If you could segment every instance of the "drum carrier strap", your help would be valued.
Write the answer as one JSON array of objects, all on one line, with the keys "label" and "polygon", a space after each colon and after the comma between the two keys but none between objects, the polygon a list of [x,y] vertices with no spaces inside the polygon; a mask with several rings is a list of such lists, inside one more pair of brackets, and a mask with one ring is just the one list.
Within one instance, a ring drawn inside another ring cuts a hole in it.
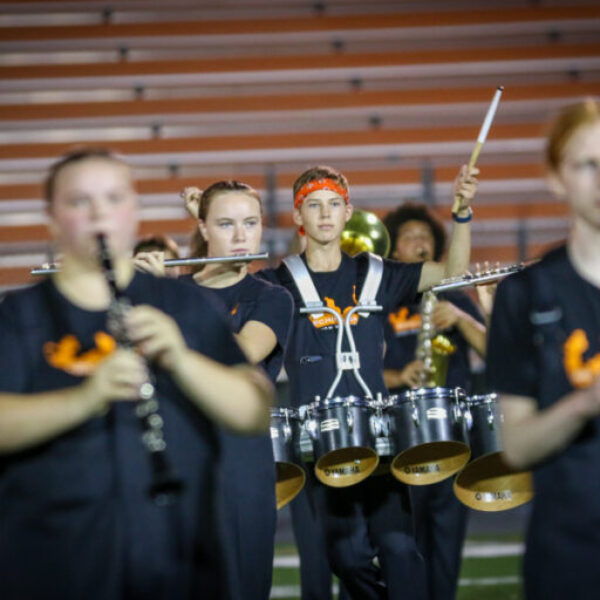
[{"label": "drum carrier strap", "polygon": [[[367,396],[372,398],[372,393],[360,374],[360,355],[356,348],[350,325],[350,320],[356,311],[363,318],[368,317],[370,312],[380,311],[382,307],[377,305],[376,298],[381,283],[383,272],[383,261],[381,257],[368,252],[368,271],[359,298],[357,306],[348,312],[344,320],[332,309],[325,306],[320,297],[306,265],[299,255],[290,255],[282,260],[290,273],[299,292],[305,307],[300,309],[301,313],[313,314],[317,319],[325,313],[331,314],[338,321],[338,329],[335,352],[337,372],[334,380],[326,395],[328,398],[332,396],[341,378],[343,370],[352,370],[358,382]],[[344,331],[346,332],[351,352],[342,352],[342,346]],[[361,311],[363,307],[368,310]]]}]

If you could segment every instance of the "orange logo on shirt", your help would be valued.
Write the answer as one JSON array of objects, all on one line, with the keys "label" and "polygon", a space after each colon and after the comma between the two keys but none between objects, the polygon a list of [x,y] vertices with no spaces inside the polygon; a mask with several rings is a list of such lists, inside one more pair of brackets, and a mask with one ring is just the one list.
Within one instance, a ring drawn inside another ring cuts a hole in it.
[{"label": "orange logo on shirt", "polygon": [[402,307],[395,313],[389,313],[388,318],[389,322],[395,334],[406,334],[420,331],[421,325],[421,316],[417,313],[410,315],[408,307]]},{"label": "orange logo on shirt", "polygon": [[231,316],[234,316],[237,312],[239,307],[239,303],[237,304],[236,304],[230,312]]},{"label": "orange logo on shirt", "polygon": [[[330,314],[326,313],[317,318],[313,315],[308,315],[309,318],[314,326],[319,329],[326,327],[335,327],[338,323],[335,317]],[[336,305],[335,300],[326,296],[324,298],[327,307],[334,310],[344,319],[345,319],[349,311],[358,304],[355,293],[355,286],[353,286],[353,291],[352,298],[354,302],[354,305],[345,307],[342,311],[339,306]],[[354,313],[350,321],[350,325],[355,325],[358,323],[359,317],[358,313]]]},{"label": "orange logo on shirt", "polygon": [[600,353],[587,360],[584,359],[584,353],[589,349],[589,342],[585,331],[581,329],[576,329],[571,334],[566,341],[564,345],[564,367],[571,384],[576,388],[582,388],[589,387],[600,374]]},{"label": "orange logo on shirt", "polygon": [[69,334],[65,336],[57,342],[48,342],[44,344],[43,351],[46,359],[49,364],[55,368],[76,376],[85,376],[91,374],[100,362],[114,351],[117,345],[115,341],[111,336],[104,332],[96,332],[94,335],[95,347],[81,354],[81,345],[75,336]]}]

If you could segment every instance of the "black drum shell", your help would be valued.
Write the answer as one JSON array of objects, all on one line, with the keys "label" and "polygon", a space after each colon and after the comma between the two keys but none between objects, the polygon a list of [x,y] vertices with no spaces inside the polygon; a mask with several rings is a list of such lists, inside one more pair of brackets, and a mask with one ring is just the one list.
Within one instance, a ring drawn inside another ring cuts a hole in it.
[{"label": "black drum shell", "polygon": [[502,417],[499,405],[494,394],[480,396],[471,396],[466,403],[465,408],[466,420],[469,426],[468,429],[469,441],[471,449],[471,459],[474,460],[482,456],[502,451],[501,429]]},{"label": "black drum shell", "polygon": [[278,463],[289,463],[301,465],[300,440],[302,421],[297,410],[289,408],[272,408],[271,412],[270,429],[274,459]]},{"label": "black drum shell", "polygon": [[[375,437],[371,429],[370,421],[373,411],[368,403],[357,398],[349,398],[350,402],[345,399],[320,402],[315,406],[313,416],[316,422],[316,430],[313,440],[315,461],[333,451],[345,448],[360,447],[375,449],[376,445]],[[348,423],[349,415],[353,423],[351,428]]]},{"label": "black drum shell", "polygon": [[374,415],[372,400],[350,396],[315,401],[310,407],[307,416],[306,428],[313,441],[315,465],[314,469],[317,479],[326,485],[340,488],[357,484],[371,475],[379,464],[379,457],[376,450],[376,438],[372,422]]},{"label": "black drum shell", "polygon": [[451,477],[466,464],[470,456],[466,424],[463,414],[463,401],[466,394],[459,388],[422,388],[408,391],[400,396],[391,397],[388,401],[385,413],[389,420],[391,444],[395,452],[391,465],[391,473],[401,482],[413,485],[430,485]]},{"label": "black drum shell", "polygon": [[[442,388],[424,388],[416,390],[411,390],[390,399],[386,411],[389,415],[390,429],[390,435],[397,453],[407,449],[424,444],[443,441],[454,441],[468,444],[467,430],[465,421],[462,417],[463,410],[461,405],[465,396],[463,391],[458,388],[454,389]],[[427,414],[432,408],[437,416],[433,418]],[[417,427],[413,418],[414,409],[419,423]]]}]

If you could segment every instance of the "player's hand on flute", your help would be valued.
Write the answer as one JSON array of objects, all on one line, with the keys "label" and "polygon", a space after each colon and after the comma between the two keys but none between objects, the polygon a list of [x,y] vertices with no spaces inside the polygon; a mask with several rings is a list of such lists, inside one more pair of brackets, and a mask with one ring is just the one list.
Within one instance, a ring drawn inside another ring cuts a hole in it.
[{"label": "player's hand on flute", "polygon": [[139,252],[133,259],[135,268],[140,271],[160,277],[165,276],[164,253],[163,251],[152,251],[150,252]]},{"label": "player's hand on flute", "polygon": [[189,350],[178,325],[173,318],[156,308],[148,305],[139,305],[132,308],[125,317],[128,336],[142,355],[147,359],[156,363],[164,369],[171,372],[175,370],[179,362]]},{"label": "player's hand on flute", "polygon": [[185,187],[180,195],[184,199],[184,203],[185,207],[188,212],[193,218],[197,219],[199,218],[200,200],[203,191],[196,187]]},{"label": "player's hand on flute", "polygon": [[477,190],[478,182],[477,176],[480,171],[475,167],[469,168],[469,165],[463,165],[460,170],[454,182],[453,191],[455,202],[453,211],[457,216],[462,217],[468,216],[472,202],[475,196]]},{"label": "player's hand on flute", "polygon": [[81,385],[81,398],[90,404],[91,411],[101,413],[107,408],[109,403],[115,401],[135,400],[139,399],[140,388],[147,380],[148,375],[145,362],[139,354],[130,349],[119,348],[101,362],[95,370]]}]

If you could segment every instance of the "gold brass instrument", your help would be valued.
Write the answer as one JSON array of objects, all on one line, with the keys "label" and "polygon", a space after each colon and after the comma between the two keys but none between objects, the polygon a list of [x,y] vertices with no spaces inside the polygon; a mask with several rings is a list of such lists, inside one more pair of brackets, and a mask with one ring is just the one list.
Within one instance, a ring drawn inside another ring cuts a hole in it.
[{"label": "gold brass instrument", "polygon": [[435,328],[432,321],[433,310],[437,301],[437,295],[432,291],[428,291],[423,294],[420,308],[421,320],[421,327],[418,334],[415,355],[416,359],[421,360],[424,364],[424,368],[421,374],[421,387],[445,387],[449,358],[457,349],[448,338],[441,334],[435,335]]},{"label": "gold brass instrument", "polygon": [[[237,262],[248,262],[256,260],[263,260],[269,257],[269,253],[260,253],[256,254],[236,255],[220,257],[202,257],[194,258],[168,259],[164,261],[164,267],[170,267],[187,266],[214,263]],[[37,268],[32,269],[30,272],[31,275],[47,275],[59,271],[59,266],[55,264],[47,264]]]},{"label": "gold brass instrument", "polygon": [[363,210],[355,210],[352,216],[346,225],[341,235],[341,249],[349,255],[353,256],[361,252],[372,252],[379,255],[384,258],[388,256],[391,244],[389,233],[381,220],[374,213]]}]

